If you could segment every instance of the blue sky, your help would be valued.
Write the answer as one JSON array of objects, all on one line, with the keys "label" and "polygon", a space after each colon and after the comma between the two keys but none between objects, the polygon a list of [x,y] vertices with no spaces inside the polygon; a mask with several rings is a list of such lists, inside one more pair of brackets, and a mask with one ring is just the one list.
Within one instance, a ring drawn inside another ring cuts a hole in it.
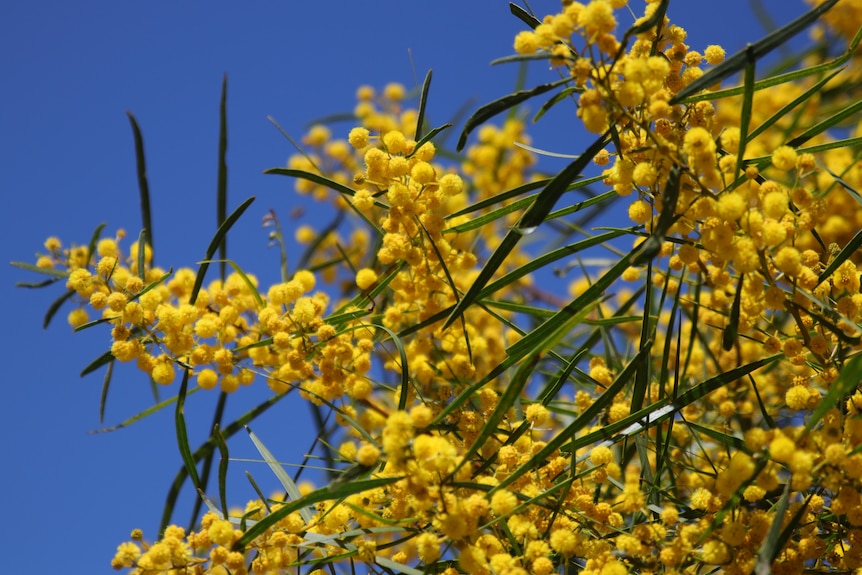
[{"label": "blue sky", "polygon": [[[429,110],[432,123],[445,123],[466,100],[477,106],[512,91],[516,68],[488,66],[492,59],[510,54],[513,35],[522,28],[502,0],[463,1],[441,0],[423,5],[390,0],[375,2],[62,2],[56,1],[6,2],[0,9],[0,191],[3,207],[0,211],[0,291],[7,312],[5,398],[0,404],[5,430],[0,448],[4,468],[0,489],[5,518],[0,528],[5,572],[52,568],[68,573],[107,573],[115,547],[136,526],[153,538],[168,486],[179,465],[171,409],[118,432],[89,435],[97,427],[101,375],[79,379],[80,369],[106,349],[110,335],[98,329],[73,335],[62,315],[47,331],[40,329],[43,313],[60,291],[15,289],[15,282],[37,279],[5,263],[31,260],[48,235],[57,235],[67,243],[85,243],[95,226],[106,221],[108,235],[122,226],[134,238],[140,229],[133,145],[126,109],[134,112],[143,131],[154,207],[154,236],[160,265],[189,266],[201,259],[214,229],[219,90],[224,72],[229,75],[229,195],[232,208],[252,194],[258,197],[230,236],[229,255],[265,281],[277,278],[278,254],[268,247],[260,219],[273,207],[289,227],[289,212],[299,202],[288,179],[260,174],[266,168],[283,165],[293,148],[265,118],[270,114],[296,138],[311,119],[352,109],[356,87],[398,81],[412,87],[432,67],[434,73]],[[689,42],[696,50],[717,42],[731,53],[764,34],[746,0],[729,0],[706,10],[701,2],[672,2],[669,17],[689,30]],[[308,409],[294,396],[271,411],[253,428],[276,456],[286,461],[298,461],[312,440]],[[120,422],[151,403],[148,384],[130,368],[115,373],[105,424]],[[582,141],[571,109],[531,130],[536,147],[576,154]],[[231,503],[242,504],[252,496],[241,474],[248,469],[263,486],[274,486],[269,471],[259,463],[234,462]],[[187,409],[193,442],[203,439],[216,394],[190,397]],[[806,10],[802,2],[763,1],[777,23],[786,23]],[[232,397],[228,413],[235,415],[270,395],[263,384]],[[242,434],[231,443],[232,456],[255,457],[249,440]],[[536,0],[530,4],[540,15],[556,11],[558,2]],[[531,85],[551,79],[537,66],[527,80]],[[323,207],[305,202],[310,219]]]}]

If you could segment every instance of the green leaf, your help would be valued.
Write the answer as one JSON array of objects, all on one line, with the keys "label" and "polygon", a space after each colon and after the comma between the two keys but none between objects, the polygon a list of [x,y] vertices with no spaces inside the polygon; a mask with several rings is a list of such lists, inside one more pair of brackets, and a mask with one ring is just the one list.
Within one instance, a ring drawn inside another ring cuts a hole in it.
[{"label": "green leaf", "polygon": [[[220,116],[218,158],[217,197],[217,228],[221,227],[227,216],[227,187],[228,169],[226,160],[228,139],[227,130],[227,74],[225,73],[223,78],[220,102]],[[220,277],[223,282],[226,277],[225,260],[227,260],[227,236],[223,235],[219,246],[220,268]]]},{"label": "green leaf", "polygon": [[[302,499],[302,495],[298,487],[285,471],[283,467],[262,442],[252,431],[249,427],[245,427],[249,436],[259,453],[281,484],[289,498],[294,501]],[[313,516],[308,507],[303,507],[298,510],[306,524],[310,524],[312,520]]]},{"label": "green leaf", "polygon": [[725,351],[730,351],[736,343],[740,318],[741,296],[743,289],[744,274],[740,274],[736,291],[729,316],[728,323],[723,332],[722,347]]},{"label": "green leaf", "polygon": [[862,111],[862,100],[859,100],[818,123],[786,143],[786,145],[796,148],[816,136],[837,125],[845,119],[855,119],[860,111]]},{"label": "green leaf", "polygon": [[[538,195],[531,195],[499,208],[456,226],[446,229],[443,233],[460,233],[479,228],[519,210],[529,207],[536,201]],[[590,198],[567,207],[548,215],[548,220],[565,216],[601,203],[617,196],[616,192],[610,191]],[[601,176],[586,179],[570,186],[567,192],[603,180]]]},{"label": "green leaf", "polygon": [[51,276],[56,281],[68,278],[71,273],[67,270],[63,270],[51,268],[42,268],[26,262],[16,262],[14,261],[9,264],[15,267],[43,275]]},{"label": "green leaf", "polygon": [[441,132],[446,129],[447,129],[453,125],[450,123],[446,123],[431,130],[420,139],[416,144],[414,148],[413,152],[407,155],[407,159],[411,157],[426,143],[430,141],[435,137]]},{"label": "green leaf", "polygon": [[531,207],[524,213],[515,226],[511,229],[483,267],[478,276],[465,295],[457,304],[442,326],[444,330],[456,320],[476,299],[479,293],[499,268],[523,236],[533,232],[537,226],[541,224],[574,179],[579,176],[596,154],[607,145],[610,134],[606,133],[595,141],[584,153],[556,175],[538,195]]},{"label": "green leaf", "polygon": [[414,140],[418,141],[415,147],[417,151],[420,146],[419,142],[422,138],[424,128],[427,102],[432,76],[432,70],[429,69],[424,80],[421,90]]},{"label": "green leaf", "polygon": [[219,497],[223,516],[227,517],[229,510],[227,500],[226,482],[228,466],[230,458],[227,444],[221,432],[218,424],[216,424],[213,429],[212,437],[220,454],[220,459],[218,475],[218,479]]},{"label": "green leaf", "polygon": [[[783,74],[771,76],[754,83],[754,90],[759,91],[767,88],[802,79],[814,75],[818,75],[842,66],[848,62],[862,39],[862,29],[859,30],[845,52],[840,56],[830,61],[805,68],[788,72]],[[730,88],[708,92],[688,97],[678,103],[691,104],[701,101],[724,99],[742,94],[744,90],[743,85]],[[818,84],[824,83],[842,70],[837,70],[822,80]]]},{"label": "green leaf", "polygon": [[48,309],[43,320],[43,329],[47,329],[50,323],[63,304],[75,295],[75,291],[69,290],[53,302]]},{"label": "green leaf", "polygon": [[648,353],[651,345],[647,343],[625,367],[606,390],[570,424],[555,437],[549,441],[526,462],[517,468],[497,485],[495,489],[501,489],[516,481],[526,474],[531,473],[550,455],[575,437],[577,432],[593,422],[603,410],[610,406],[616,396],[631,380],[644,355]]},{"label": "green leaf", "polygon": [[[131,417],[115,425],[109,427],[101,428],[89,431],[90,434],[98,434],[112,432],[129,426],[175,403],[178,396],[173,396],[147,408]],[[196,387],[189,391],[187,395],[191,395],[200,391],[202,388]]]},{"label": "green leaf", "polygon": [[[241,430],[249,423],[265,412],[287,396],[287,394],[279,394],[273,396],[251,409],[222,429],[221,433],[226,440]],[[169,489],[159,526],[159,534],[163,533],[171,521],[174,508],[182,487],[188,477],[188,472],[184,464],[179,469]],[[214,440],[211,436],[192,454],[193,460],[198,461],[210,456],[215,448]],[[190,390],[187,395],[194,393],[201,388]],[[189,526],[190,530],[197,527],[193,524]],[[175,402],[178,397],[170,399]]]},{"label": "green leaf", "polygon": [[859,230],[843,249],[840,250],[821,273],[818,277],[818,285],[831,276],[838,267],[850,258],[862,245],[862,230]]},{"label": "green leaf", "polygon": [[470,133],[477,127],[496,115],[505,111],[535,96],[546,92],[569,82],[569,79],[565,78],[558,81],[547,84],[540,85],[528,90],[521,90],[498,99],[479,108],[466,122],[456,146],[456,151],[461,151],[464,147]]},{"label": "green leaf", "polygon": [[[141,131],[137,122],[133,114],[129,111],[126,111],[132,128],[134,140],[136,160],[136,164],[140,203],[141,207],[142,229],[147,231],[149,244],[152,249],[153,243],[153,233],[150,197],[143,140]],[[145,246],[142,245],[138,247],[142,252]]]},{"label": "green leaf", "polygon": [[838,0],[826,0],[826,1],[795,20],[769,34],[757,42],[748,46],[710,70],[678,92],[669,102],[672,105],[680,103],[688,97],[710,87],[743,70],[749,62],[758,60],[776,48],[784,44],[791,38],[814,22],[823,14],[836,4]]},{"label": "green leaf", "polygon": [[851,360],[844,364],[837,379],[830,385],[829,390],[809,417],[804,427],[804,432],[808,433],[815,427],[830,409],[840,405],[842,398],[852,393],[859,385],[862,380],[862,355],[856,355]]},{"label": "green leaf", "polygon": [[584,89],[576,86],[570,86],[565,88],[553,96],[541,106],[538,112],[534,115],[533,120],[534,123],[540,119],[555,105],[561,101],[576,93],[584,92]]},{"label": "green leaf", "polygon": [[252,196],[247,199],[237,208],[233,211],[230,215],[219,227],[216,233],[212,239],[207,249],[206,254],[199,268],[191,294],[189,299],[189,303],[194,304],[201,288],[209,265],[208,261],[212,260],[214,255],[221,243],[221,241],[233,225],[256,198]]},{"label": "green leaf", "polygon": [[374,479],[341,484],[337,488],[326,487],[316,490],[297,500],[287,503],[251,526],[233,546],[234,551],[244,551],[249,544],[280,521],[292,513],[320,502],[345,498],[355,494],[385,486],[401,480],[401,477],[389,477],[380,479]]},{"label": "green leaf", "polygon": [[[774,516],[772,523],[759,551],[754,571],[755,575],[771,575],[772,571],[771,567],[772,563],[780,552],[783,546],[779,542],[782,527],[788,506],[790,494],[790,481],[786,481],[782,495],[776,507]],[[805,509],[805,505],[801,508]]]},{"label": "green leaf", "polygon": [[138,245],[139,247],[136,260],[138,277],[144,282],[146,279],[146,270],[145,266],[146,260],[146,249],[148,234],[146,229],[141,229],[138,238]]},{"label": "green leaf", "polygon": [[101,367],[110,363],[115,359],[109,350],[94,360],[83,369],[80,374],[80,377],[84,377],[86,375],[95,371]]},{"label": "green leaf", "polygon": [[190,373],[189,369],[183,369],[183,377],[177,397],[175,413],[175,429],[179,450],[185,467],[195,489],[204,489],[197,472],[195,459],[193,458],[188,436],[185,420],[184,411],[185,400],[188,392],[188,385]]},{"label": "green leaf", "polygon": [[532,29],[535,29],[542,22],[521,7],[511,2],[509,4],[510,12]]},{"label": "green leaf", "polygon": [[[828,75],[813,85],[799,96],[789,103],[784,106],[756,128],[748,136],[748,140],[752,140],[779,120],[784,117],[797,106],[805,102],[817,93],[821,91],[822,87],[842,70],[837,70]],[[755,91],[758,87],[755,83]]]},{"label": "green leaf", "polygon": [[107,397],[111,381],[112,381],[113,369],[115,365],[115,361],[113,356],[108,364],[103,381],[102,390],[100,395],[99,414],[99,421],[101,425],[104,421],[104,417],[106,405]]},{"label": "green leaf", "polygon": [[96,251],[98,241],[100,237],[102,232],[106,225],[105,223],[100,223],[96,228],[92,234],[88,244],[87,261],[89,262]]}]

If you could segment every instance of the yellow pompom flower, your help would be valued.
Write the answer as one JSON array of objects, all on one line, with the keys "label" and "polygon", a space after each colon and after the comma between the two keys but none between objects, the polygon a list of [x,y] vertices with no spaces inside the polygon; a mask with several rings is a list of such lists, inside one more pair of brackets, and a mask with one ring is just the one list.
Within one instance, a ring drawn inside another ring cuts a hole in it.
[{"label": "yellow pompom flower", "polygon": [[404,134],[399,131],[393,130],[386,133],[383,137],[383,142],[390,154],[400,154],[405,153],[407,146],[407,142]]},{"label": "yellow pompom flower", "polygon": [[590,452],[590,460],[595,466],[605,465],[613,461],[613,452],[606,446],[597,446]]},{"label": "yellow pompom flower", "polygon": [[711,134],[705,128],[699,127],[694,127],[687,132],[684,137],[683,148],[690,160],[706,157],[713,157],[716,150],[716,144]]},{"label": "yellow pompom flower", "polygon": [[716,65],[720,63],[724,60],[725,56],[725,50],[721,46],[715,45],[711,45],[706,48],[704,52],[704,56],[707,62],[711,65]]},{"label": "yellow pompom flower", "polygon": [[516,36],[514,42],[514,49],[516,53],[526,55],[535,53],[539,48],[538,40],[534,32],[530,31],[521,31]]},{"label": "yellow pompom flower", "polygon": [[364,444],[357,450],[356,457],[356,461],[360,464],[367,467],[374,465],[378,462],[380,455],[380,450],[375,446],[368,444]]},{"label": "yellow pompom flower", "polygon": [[393,82],[386,85],[383,90],[383,96],[387,99],[394,101],[400,101],[404,99],[406,94],[406,89],[402,84]]},{"label": "yellow pompom flower", "polygon": [[797,448],[795,442],[782,434],[778,433],[769,445],[769,452],[772,459],[778,462],[783,463],[789,462],[793,457],[793,455]]},{"label": "yellow pompom flower", "polygon": [[153,367],[151,375],[154,382],[160,385],[169,385],[174,381],[176,373],[172,361],[165,355],[158,357]]},{"label": "yellow pompom flower", "polygon": [[423,185],[432,182],[435,178],[435,172],[433,167],[428,163],[424,161],[420,161],[415,164],[411,170],[410,174],[412,180],[418,184]]},{"label": "yellow pompom flower", "polygon": [[420,559],[427,564],[435,562],[439,558],[441,553],[440,548],[440,542],[437,536],[429,532],[424,532],[416,537],[415,542],[417,553]]},{"label": "yellow pompom flower", "polygon": [[67,320],[71,327],[77,328],[84,324],[88,322],[89,318],[86,310],[82,308],[77,308],[68,313]]},{"label": "yellow pompom flower", "polygon": [[785,402],[790,409],[798,410],[805,409],[808,403],[810,395],[807,387],[803,385],[794,385],[785,393]]},{"label": "yellow pompom flower", "polygon": [[214,389],[218,383],[218,375],[213,369],[203,369],[197,376],[197,382],[199,387],[206,390]]},{"label": "yellow pompom flower", "polygon": [[788,171],[792,170],[796,167],[797,159],[797,153],[791,146],[780,146],[774,150],[771,161],[773,166],[782,171]]},{"label": "yellow pompom flower", "polygon": [[593,0],[582,9],[578,15],[578,24],[584,27],[589,38],[591,39],[602,33],[610,32],[615,28],[617,23],[614,16],[612,5],[604,0]]},{"label": "yellow pompom flower", "polygon": [[446,174],[439,179],[439,188],[442,193],[447,196],[455,196],[459,194],[463,191],[464,183],[459,175],[449,173],[451,174]]},{"label": "yellow pompom flower", "polygon": [[797,275],[800,271],[802,266],[801,261],[801,254],[795,247],[787,246],[782,248],[775,254],[773,258],[776,268],[780,271],[788,275],[793,276]]},{"label": "yellow pompom flower", "polygon": [[490,506],[494,514],[499,517],[505,516],[511,513],[518,505],[518,499],[516,495],[510,491],[505,489],[502,489],[495,492],[492,496]]},{"label": "yellow pompom flower", "polygon": [[367,268],[363,268],[356,273],[356,284],[360,289],[365,290],[372,286],[379,278],[374,270]]},{"label": "yellow pompom flower", "polygon": [[367,129],[360,127],[355,127],[349,132],[348,139],[349,144],[357,149],[362,149],[369,145],[369,132]]}]

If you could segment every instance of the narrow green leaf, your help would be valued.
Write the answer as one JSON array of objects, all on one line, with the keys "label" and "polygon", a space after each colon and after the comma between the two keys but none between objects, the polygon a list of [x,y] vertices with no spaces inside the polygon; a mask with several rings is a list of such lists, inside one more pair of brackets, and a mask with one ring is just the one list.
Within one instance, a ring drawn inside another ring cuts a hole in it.
[{"label": "narrow green leaf", "polygon": [[740,318],[741,296],[743,289],[744,274],[740,274],[739,280],[729,316],[728,323],[723,332],[722,347],[725,351],[730,351],[736,342]]},{"label": "narrow green leaf", "polygon": [[[287,168],[269,168],[262,173],[266,174],[283,175],[308,180],[327,187],[339,193],[348,197],[353,197],[356,191],[324,176],[306,171]],[[377,207],[390,208],[387,204],[375,198],[374,203]],[[363,219],[368,220],[363,214]],[[372,224],[372,228],[378,228]]]},{"label": "narrow green leaf", "polygon": [[862,246],[862,230],[859,230],[843,249],[840,250],[821,273],[818,277],[818,284],[822,283],[832,275],[836,269],[842,265],[846,261]]},{"label": "narrow green leaf", "polygon": [[441,132],[446,129],[447,129],[453,125],[450,123],[446,123],[431,130],[420,139],[416,144],[414,148],[414,151],[407,155],[407,159],[411,157],[427,142],[431,141],[435,137]]},{"label": "narrow green leaf", "polygon": [[99,413],[99,422],[101,425],[104,421],[104,417],[108,393],[115,364],[114,358],[112,357],[108,364],[105,375],[100,396]]},{"label": "narrow green leaf", "polygon": [[507,191],[485,199],[478,201],[455,212],[446,216],[445,219],[450,219],[482,210],[503,202],[512,198],[541,188],[548,184],[552,180],[549,178],[527,183]]},{"label": "narrow green leaf", "polygon": [[682,408],[737,379],[747,375],[760,368],[768,365],[783,357],[783,354],[776,354],[741,366],[720,374],[701,383],[681,394],[677,398],[674,402],[678,409]]},{"label": "narrow green leaf", "polygon": [[[151,406],[129,418],[115,425],[108,427],[91,430],[87,433],[92,434],[98,434],[112,432],[129,426],[149,416],[154,414],[175,403],[177,399],[176,395],[171,397]],[[189,391],[187,395],[191,395],[200,391],[202,388],[196,387]]]},{"label": "narrow green leaf", "polygon": [[146,281],[146,270],[145,266],[146,258],[146,251],[145,247],[148,241],[148,233],[146,229],[142,229],[139,234],[138,240],[137,267],[138,276],[142,281]]},{"label": "narrow green leaf", "polygon": [[631,380],[637,367],[641,362],[643,355],[649,351],[652,345],[646,344],[638,353],[624,368],[607,389],[571,423],[526,462],[515,470],[498,484],[496,489],[501,489],[516,481],[525,474],[533,472],[548,456],[573,439],[576,433],[594,421],[604,409],[611,405],[615,397]]},{"label": "narrow green leaf", "polygon": [[647,239],[638,245],[631,259],[632,266],[643,265],[650,261],[659,253],[667,232],[676,220],[676,205],[679,197],[681,169],[678,165],[674,165],[670,170],[664,191],[661,197],[662,205],[662,211],[654,228]]},{"label": "narrow green leaf", "polygon": [[[241,430],[249,423],[265,412],[287,396],[287,394],[278,394],[273,396],[251,409],[222,429],[223,438],[228,439]],[[188,474],[186,467],[182,465],[175,476],[167,495],[159,527],[159,534],[163,533],[170,523],[175,505]],[[194,453],[192,457],[197,462],[211,455],[215,447],[213,438],[209,437]],[[187,395],[197,392],[200,388],[189,391]],[[176,397],[168,401],[176,401]],[[189,528],[195,528],[192,524]]]},{"label": "narrow green leaf", "polygon": [[[855,52],[862,38],[862,30],[860,28],[844,53],[835,59],[812,66],[765,78],[755,83],[755,92],[774,86],[802,79],[811,76],[815,76],[840,67],[847,63]],[[724,99],[742,94],[744,89],[741,85],[730,88],[708,92],[688,97],[678,103],[691,104],[701,101]],[[831,78],[842,70],[837,70],[826,78]],[[825,81],[821,80],[818,84]]]},{"label": "narrow green leaf", "polygon": [[46,279],[42,281],[38,282],[16,282],[15,287],[25,288],[30,289],[36,289],[46,287],[52,285],[60,279],[54,278],[52,279]]},{"label": "narrow green leaf", "polygon": [[692,430],[698,433],[709,437],[720,444],[725,445],[739,451],[750,452],[743,439],[730,434],[724,433],[718,430],[707,427],[691,421],[686,420],[684,424]]},{"label": "narrow green leaf", "polygon": [[856,118],[858,113],[862,110],[862,100],[859,100],[813,126],[785,144],[791,147],[796,148],[803,144],[812,138],[839,124],[843,120]]},{"label": "narrow green leaf", "polygon": [[739,178],[743,169],[743,160],[749,137],[749,130],[752,113],[754,91],[753,87],[755,76],[755,61],[752,56],[747,62],[744,71],[744,79],[743,83],[744,89],[742,105],[740,115],[740,129],[739,127],[740,140],[738,145],[737,158],[735,170],[735,179]]},{"label": "narrow green leaf", "polygon": [[417,120],[414,138],[417,142],[416,149],[420,148],[419,142],[422,138],[424,128],[427,102],[432,78],[432,70],[429,69],[424,80],[421,90]]},{"label": "narrow green leaf", "polygon": [[106,223],[100,223],[91,235],[91,237],[88,243],[87,262],[91,261],[93,255],[96,251],[98,241],[104,228],[106,227]]},{"label": "narrow green leaf", "polygon": [[292,513],[320,502],[345,498],[355,494],[385,486],[401,480],[401,477],[387,477],[389,478],[375,479],[346,483],[333,489],[327,486],[314,491],[299,499],[286,504],[251,526],[233,546],[234,551],[243,551],[255,539],[264,533],[277,523]]},{"label": "narrow green leaf", "polygon": [[782,494],[776,507],[774,516],[772,523],[759,551],[754,571],[755,575],[772,575],[771,565],[783,547],[779,543],[779,537],[787,510],[791,491],[790,486],[790,481],[787,481]]},{"label": "narrow green leaf", "polygon": [[748,46],[704,74],[677,93],[669,102],[672,105],[679,103],[687,97],[716,84],[742,70],[751,59],[758,60],[776,48],[784,44],[791,38],[814,22],[823,14],[835,5],[838,0],[826,0],[826,1],[795,20],[769,34],[760,40]]},{"label": "narrow green leaf", "polygon": [[265,303],[257,288],[249,277],[235,261],[231,260],[209,260],[208,263],[213,263],[218,262],[222,264],[228,264],[240,277],[252,295],[259,309],[263,309],[265,307]]},{"label": "narrow green leaf", "polygon": [[[623,230],[616,230],[590,238],[556,249],[528,262],[489,284],[478,294],[477,300],[487,297],[513,283],[518,279],[561,259],[589,248],[607,242],[623,235],[628,232]],[[425,320],[400,331],[399,335],[403,338],[443,319],[455,308],[452,306],[441,311]]]},{"label": "narrow green leaf", "polygon": [[749,140],[753,140],[776,122],[787,115],[797,106],[807,101],[821,90],[825,84],[842,70],[837,70],[828,75],[813,85],[799,96],[784,106],[753,130],[748,136]]},{"label": "narrow green leaf", "polygon": [[[130,111],[126,111],[127,115],[130,121],[133,133],[135,149],[137,174],[142,222],[142,229],[147,230],[149,243],[152,249],[154,239],[151,212],[151,207],[146,165],[143,140],[141,131],[134,115]],[[144,246],[139,246],[143,252]]]},{"label": "narrow green leaf", "polygon": [[172,269],[170,269],[159,277],[159,278],[147,285],[139,292],[132,297],[130,301],[134,301],[138,299],[143,295],[160,285],[168,278],[172,275]]},{"label": "narrow green leaf", "polygon": [[804,427],[804,432],[808,433],[816,426],[829,410],[839,405],[843,397],[853,392],[862,380],[862,355],[856,355],[843,366],[836,381],[830,385],[829,390],[809,417]]},{"label": "narrow green leaf", "polygon": [[531,28],[534,29],[542,22],[521,7],[510,1],[509,8],[511,13]]},{"label": "narrow green leaf", "polygon": [[86,375],[95,371],[101,367],[108,364],[114,360],[114,358],[110,351],[107,351],[94,360],[83,369],[80,374],[80,377],[84,377]]},{"label": "narrow green leaf", "polygon": [[25,262],[18,262],[14,261],[9,264],[15,267],[43,275],[51,276],[56,281],[68,278],[70,273],[68,270],[64,270],[51,268],[41,268],[33,264]]},{"label": "narrow green leaf", "polygon": [[193,458],[188,436],[185,420],[184,411],[184,405],[187,394],[190,371],[187,369],[183,369],[183,377],[177,397],[175,416],[175,428],[179,450],[185,467],[195,489],[203,489],[197,471],[195,459]]},{"label": "narrow green leaf", "polygon": [[76,292],[72,290],[66,292],[52,303],[47,310],[43,320],[43,329],[47,329],[50,323],[63,304],[74,296]]},{"label": "narrow green leaf", "polygon": [[227,500],[227,494],[226,485],[228,466],[230,458],[227,444],[217,423],[213,429],[212,437],[220,455],[220,460],[218,474],[218,481],[219,497],[223,516],[227,517],[229,510]]},{"label": "narrow green leaf", "polygon": [[389,336],[399,354],[399,358],[401,370],[400,393],[398,409],[402,410],[406,409],[406,403],[409,396],[409,365],[406,350],[400,337],[392,330],[382,325],[373,325],[373,328],[385,331]]},{"label": "narrow green leaf", "polygon": [[[491,66],[496,66],[511,63],[524,63],[534,61],[546,61],[552,59],[560,59],[560,57],[545,51],[529,54],[514,54],[493,59],[490,63]],[[570,60],[570,58],[566,58],[566,60]]]},{"label": "narrow green leaf", "polygon": [[596,154],[607,145],[609,133],[607,133],[595,140],[585,152],[555,176],[539,194],[532,206],[523,214],[516,225],[511,229],[483,267],[478,276],[465,295],[457,304],[443,325],[444,330],[456,320],[476,299],[479,293],[502,264],[520,240],[523,235],[531,233],[540,225],[553,208],[559,198],[563,194],[574,179],[579,176]]},{"label": "narrow green leaf", "polygon": [[[282,466],[279,462],[266,447],[260,439],[254,434],[250,428],[246,426],[246,430],[255,447],[270,469],[279,481],[290,499],[295,502],[303,498],[298,487],[284,470]],[[303,507],[298,510],[306,524],[310,524],[313,518],[311,511],[307,507]]]},{"label": "narrow green leaf", "polygon": [[540,119],[555,105],[561,101],[576,93],[583,92],[583,89],[576,86],[569,86],[560,91],[543,104],[533,118],[533,122],[536,123]]},{"label": "narrow green leaf", "polygon": [[247,199],[231,213],[219,227],[208,247],[204,259],[199,268],[191,294],[188,302],[193,305],[201,288],[209,265],[207,262],[213,259],[213,257],[225,235],[242,214],[251,204],[256,197],[252,196]]},{"label": "narrow green leaf", "polygon": [[[494,210],[464,223],[447,229],[443,233],[460,233],[479,228],[519,210],[529,207],[536,201],[538,195],[531,195]],[[546,221],[569,215],[619,196],[612,190],[577,203],[547,215]],[[593,183],[602,180],[601,176],[588,179]]]},{"label": "narrow green leaf", "polygon": [[498,99],[479,108],[466,122],[456,146],[456,151],[461,151],[464,147],[470,133],[477,127],[493,117],[535,96],[546,92],[569,82],[569,79],[564,78],[558,81],[547,84],[540,85],[528,90],[521,90]]},{"label": "narrow green leaf", "polygon": [[[226,160],[228,139],[227,128],[227,74],[225,73],[223,78],[220,102],[220,116],[218,160],[217,195],[217,229],[221,227],[227,216],[227,187],[228,169]],[[227,260],[227,238],[226,233],[222,238],[219,246],[220,268],[220,277],[223,282],[226,277],[225,261]]]}]

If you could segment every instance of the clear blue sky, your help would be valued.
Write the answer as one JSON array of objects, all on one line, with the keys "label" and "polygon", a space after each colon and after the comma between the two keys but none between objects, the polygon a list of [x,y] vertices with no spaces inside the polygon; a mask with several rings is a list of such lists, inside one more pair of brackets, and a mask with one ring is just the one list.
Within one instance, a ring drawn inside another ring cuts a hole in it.
[{"label": "clear blue sky", "polygon": [[[47,236],[58,235],[67,243],[85,243],[98,222],[107,222],[108,234],[122,226],[134,237],[140,228],[132,136],[125,110],[135,113],[144,133],[153,203],[157,256],[161,265],[188,266],[201,258],[214,229],[219,89],[223,73],[229,73],[229,195],[232,208],[251,194],[258,198],[231,234],[230,255],[264,280],[277,277],[278,253],[268,249],[260,218],[272,207],[285,219],[297,200],[288,179],[261,175],[262,169],[282,165],[293,149],[265,118],[270,113],[296,138],[309,119],[353,109],[355,88],[364,82],[380,87],[391,80],[414,86],[409,50],[420,82],[428,68],[435,70],[429,109],[433,123],[443,123],[469,98],[478,105],[510,92],[516,68],[487,66],[492,59],[510,54],[513,35],[522,28],[503,0],[462,1],[446,0],[420,4],[390,0],[375,2],[63,2],[55,1],[5,2],[0,10],[0,257],[0,291],[7,317],[3,338],[6,361],[3,380],[0,505],[5,514],[0,533],[4,572],[55,570],[65,573],[108,573],[115,548],[135,526],[154,537],[168,485],[179,466],[171,409],[115,433],[96,435],[101,375],[80,379],[76,373],[109,345],[109,334],[98,329],[73,335],[62,315],[48,331],[41,330],[42,313],[61,291],[15,289],[14,282],[37,278],[7,265],[9,261],[31,261]],[[732,53],[764,33],[745,0],[732,0],[700,10],[701,2],[672,1],[669,16],[687,29],[694,49],[718,42]],[[275,454],[284,461],[298,461],[311,441],[307,409],[296,396],[282,403],[253,428]],[[130,368],[121,368],[114,378],[105,424],[115,424],[150,404],[148,385]],[[535,146],[563,152],[579,152],[573,109],[532,131]],[[242,504],[252,496],[241,473],[249,470],[265,486],[273,486],[271,473],[259,463],[234,462],[231,503]],[[191,397],[187,408],[194,443],[204,437],[216,392]],[[801,1],[768,0],[763,2],[778,23],[786,23],[806,10]],[[234,415],[270,394],[263,383],[234,397],[229,412]],[[253,457],[255,452],[244,434],[231,443],[233,455]],[[554,12],[560,3],[536,0],[530,3],[539,14]],[[537,67],[528,79],[532,85],[550,79]]]}]

